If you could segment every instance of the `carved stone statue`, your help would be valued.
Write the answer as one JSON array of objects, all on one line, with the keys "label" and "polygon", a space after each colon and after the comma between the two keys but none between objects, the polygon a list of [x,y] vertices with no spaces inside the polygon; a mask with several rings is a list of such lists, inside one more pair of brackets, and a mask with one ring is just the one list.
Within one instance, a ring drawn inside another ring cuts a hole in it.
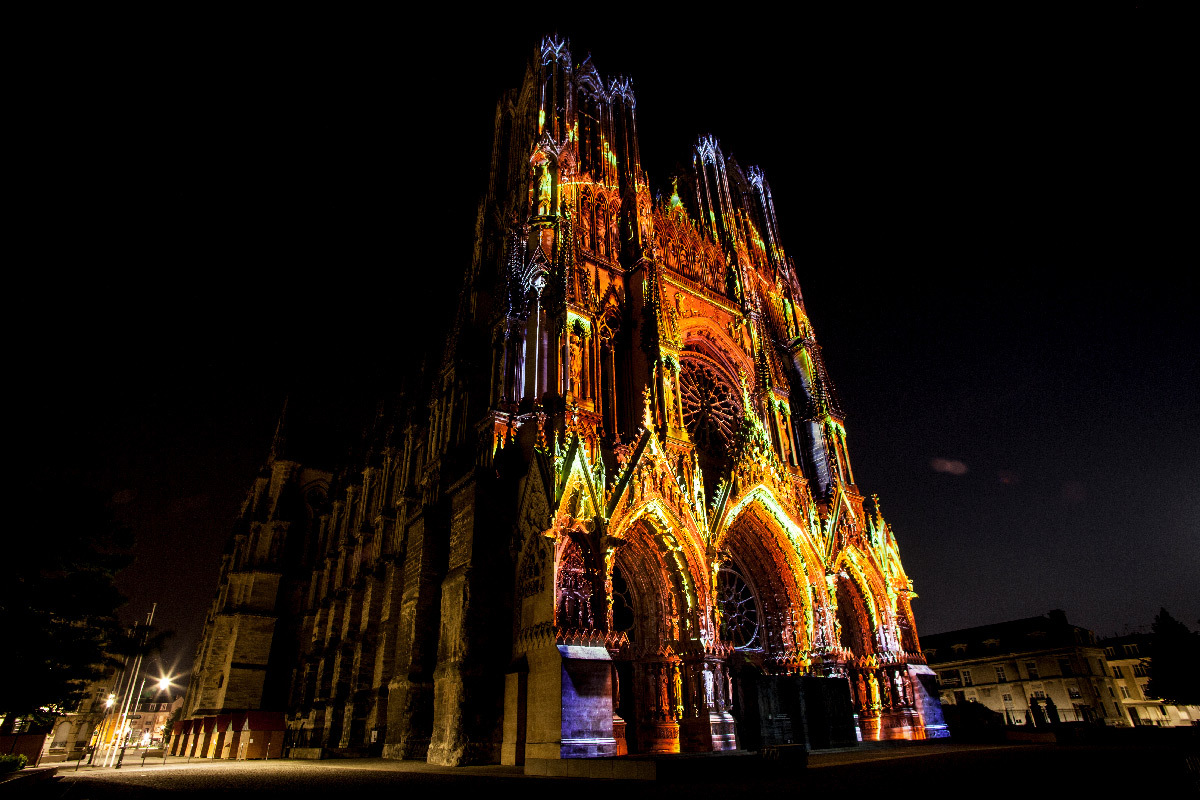
[{"label": "carved stone statue", "polygon": [[544,162],[541,166],[541,171],[539,179],[538,190],[537,215],[541,216],[550,215],[552,206],[552,186],[551,177],[547,166]]},{"label": "carved stone statue", "polygon": [[580,339],[572,336],[569,348],[570,361],[569,362],[569,391],[576,397],[582,397],[582,345]]}]

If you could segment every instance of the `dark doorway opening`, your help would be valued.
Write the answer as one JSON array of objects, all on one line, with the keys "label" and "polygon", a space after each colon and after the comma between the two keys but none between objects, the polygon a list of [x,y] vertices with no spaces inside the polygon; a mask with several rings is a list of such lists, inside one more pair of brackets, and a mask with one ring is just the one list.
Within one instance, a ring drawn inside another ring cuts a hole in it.
[{"label": "dark doorway opening", "polygon": [[614,671],[617,682],[617,693],[616,713],[625,723],[626,751],[630,754],[641,752],[637,738],[638,724],[637,703],[634,677],[633,662],[628,660],[616,660],[614,664]]},{"label": "dark doorway opening", "polygon": [[732,698],[733,706],[732,713],[736,721],[740,749],[756,751],[762,749],[762,721],[759,697],[764,676],[760,668],[750,662],[740,658],[736,654],[730,661],[730,671],[733,685]]}]

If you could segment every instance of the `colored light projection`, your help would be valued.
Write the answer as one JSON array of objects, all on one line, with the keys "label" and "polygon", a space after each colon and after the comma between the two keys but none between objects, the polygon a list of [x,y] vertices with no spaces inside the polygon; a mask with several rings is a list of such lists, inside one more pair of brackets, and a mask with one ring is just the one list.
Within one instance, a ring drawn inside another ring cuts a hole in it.
[{"label": "colored light projection", "polygon": [[[799,691],[830,699],[859,739],[920,738],[945,734],[912,617],[913,588],[877,499],[866,501],[851,471],[843,412],[805,309],[794,260],[782,248],[770,186],[762,172],[725,156],[717,139],[701,136],[693,149],[692,171],[675,177],[668,197],[654,202],[640,165],[631,82],[602,79],[589,58],[575,66],[566,42],[548,38],[528,79],[538,83],[538,132],[528,164],[528,204],[508,240],[510,316],[497,333],[493,367],[493,454],[498,460],[524,427],[532,429],[541,472],[527,480],[521,500],[514,656],[530,663],[528,692],[552,690],[567,673],[607,686],[590,696],[574,683],[559,722],[530,720],[526,753],[560,729],[561,756],[717,750],[782,742],[787,736],[768,711]],[[567,665],[539,677],[534,665],[547,647],[557,647]],[[612,718],[611,725],[587,733],[566,718]],[[834,726],[827,741],[847,737]]]}]

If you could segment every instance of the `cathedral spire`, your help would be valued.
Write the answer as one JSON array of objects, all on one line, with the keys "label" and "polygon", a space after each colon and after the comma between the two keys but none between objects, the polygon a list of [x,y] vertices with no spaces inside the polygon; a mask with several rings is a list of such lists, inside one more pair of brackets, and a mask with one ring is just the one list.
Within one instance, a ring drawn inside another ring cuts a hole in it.
[{"label": "cathedral spire", "polygon": [[287,441],[287,414],[290,395],[285,395],[285,399],[272,441],[269,457],[270,462],[281,460],[285,457],[285,452]]}]

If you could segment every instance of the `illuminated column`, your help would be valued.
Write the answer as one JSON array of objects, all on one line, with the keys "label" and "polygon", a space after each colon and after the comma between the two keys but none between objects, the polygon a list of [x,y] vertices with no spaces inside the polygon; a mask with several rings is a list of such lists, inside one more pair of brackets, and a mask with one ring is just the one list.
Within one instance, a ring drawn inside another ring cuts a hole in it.
[{"label": "illuminated column", "polygon": [[642,745],[643,752],[652,753],[679,752],[679,726],[674,714],[673,697],[672,663],[666,659],[643,662],[635,666],[643,673],[642,684],[647,689],[642,709],[646,712],[639,725],[638,740]]},{"label": "illuminated column", "polygon": [[827,450],[833,453],[833,469],[840,481],[845,482],[845,478],[842,468],[842,461],[837,438],[836,433],[833,429],[832,423],[827,417],[824,429],[824,437],[827,443]]},{"label": "illuminated column", "polygon": [[781,461],[788,462],[788,458],[787,449],[784,440],[782,428],[780,424],[779,415],[777,404],[773,394],[768,393],[766,401],[768,406],[768,412],[770,420],[770,424],[777,453]]},{"label": "illuminated column", "polygon": [[839,430],[840,436],[842,454],[845,461],[845,467],[848,479],[851,484],[856,484],[853,473],[848,453],[848,449],[845,436],[846,436],[844,429]]},{"label": "illuminated column", "polygon": [[791,452],[791,456],[790,463],[794,466],[799,466],[798,449],[796,439],[796,434],[792,422],[790,405],[785,405],[783,410],[785,419],[788,439]]},{"label": "illuminated column", "polygon": [[610,379],[608,385],[611,392],[603,399],[610,409],[609,416],[611,427],[610,433],[614,436],[618,436],[617,379],[615,357],[615,339],[610,341],[608,350],[609,360],[609,373]]},{"label": "illuminated column", "polygon": [[564,321],[557,333],[557,338],[555,351],[558,357],[558,363],[555,373],[557,377],[557,393],[561,396],[565,396],[570,389],[569,385],[570,360],[569,345],[570,331],[564,317]]},{"label": "illuminated column", "polygon": [[520,377],[524,398],[530,400],[536,400],[538,396],[539,369],[539,345],[542,337],[541,322],[540,295],[535,295],[534,302],[526,327],[525,346],[525,356],[520,365]]},{"label": "illuminated column", "polygon": [[551,333],[547,318],[543,311],[543,316],[539,319],[540,335],[538,350],[538,375],[537,398],[542,398],[550,389],[552,385],[551,378],[555,351],[552,346]]},{"label": "illuminated column", "polygon": [[674,368],[674,385],[675,389],[674,396],[675,411],[676,417],[680,431],[684,430],[684,419],[682,406],[681,371],[679,364],[676,362]]}]

